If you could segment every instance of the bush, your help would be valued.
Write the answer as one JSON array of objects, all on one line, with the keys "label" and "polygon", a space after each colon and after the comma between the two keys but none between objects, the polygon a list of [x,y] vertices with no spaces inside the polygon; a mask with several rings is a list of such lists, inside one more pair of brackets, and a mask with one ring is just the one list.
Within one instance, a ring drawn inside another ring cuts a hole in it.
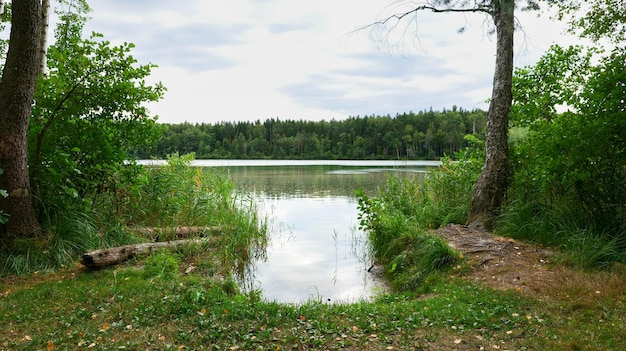
[{"label": "bush", "polygon": [[[360,228],[368,233],[374,256],[378,263],[384,265],[395,289],[400,290],[413,290],[420,286],[429,275],[454,263],[458,256],[440,237],[428,234],[428,230],[453,222],[462,223],[466,220],[469,202],[473,186],[480,172],[484,154],[478,148],[465,150],[457,155],[459,162],[453,162],[448,158],[442,159],[442,166],[430,172],[426,179],[389,177],[385,189],[380,189],[377,197],[368,197],[362,191],[358,192]],[[469,137],[475,144],[480,145],[479,140]]]},{"label": "bush", "polygon": [[[592,66],[589,53],[583,54],[582,49],[553,47],[535,66],[516,72],[515,99],[512,120],[525,131],[512,145],[513,182],[509,192],[509,202],[499,220],[498,229],[502,234],[564,248],[567,262],[586,267],[604,267],[615,261],[626,262],[626,108],[624,102],[626,79],[623,68],[626,55],[624,48],[617,48],[609,55],[601,59],[597,66]],[[570,106],[570,111],[557,115],[555,107],[558,103]]]}]

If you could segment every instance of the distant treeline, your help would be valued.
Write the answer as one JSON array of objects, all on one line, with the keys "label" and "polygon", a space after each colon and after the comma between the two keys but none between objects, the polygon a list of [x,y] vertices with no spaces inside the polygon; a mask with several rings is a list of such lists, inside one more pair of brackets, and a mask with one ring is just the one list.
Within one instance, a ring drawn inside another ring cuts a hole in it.
[{"label": "distant treeline", "polygon": [[478,109],[470,111],[454,106],[451,110],[412,112],[389,116],[379,116],[351,117],[344,120],[316,121],[268,119],[264,122],[222,122],[215,124],[170,124],[157,144],[150,149],[139,150],[134,153],[137,158],[162,158],[174,153],[184,154],[194,152],[197,159],[342,159],[436,159],[446,154],[450,155],[468,145],[463,136],[467,134],[483,135],[486,121],[486,112]]}]

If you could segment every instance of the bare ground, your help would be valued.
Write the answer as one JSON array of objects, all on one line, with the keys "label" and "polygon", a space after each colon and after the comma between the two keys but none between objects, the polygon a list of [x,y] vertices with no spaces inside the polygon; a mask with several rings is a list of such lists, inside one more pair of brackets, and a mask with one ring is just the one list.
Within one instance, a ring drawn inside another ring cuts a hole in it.
[{"label": "bare ground", "polygon": [[462,276],[493,288],[504,290],[511,289],[541,299],[566,300],[589,299],[594,300],[612,298],[622,302],[626,294],[623,281],[626,271],[623,266],[606,272],[586,272],[551,263],[556,254],[553,250],[537,245],[525,243],[488,232],[480,228],[473,228],[456,224],[451,224],[431,232],[446,240],[450,246],[462,253],[466,261],[469,272]]},{"label": "bare ground", "polygon": [[510,238],[501,237],[479,228],[472,228],[456,224],[451,224],[432,232],[446,239],[451,247],[459,251],[468,262],[471,272],[468,276],[470,278],[497,289],[514,289],[520,291],[535,292],[543,290],[547,282],[556,280],[558,272],[549,269],[550,260],[554,253],[548,249],[523,243]]}]

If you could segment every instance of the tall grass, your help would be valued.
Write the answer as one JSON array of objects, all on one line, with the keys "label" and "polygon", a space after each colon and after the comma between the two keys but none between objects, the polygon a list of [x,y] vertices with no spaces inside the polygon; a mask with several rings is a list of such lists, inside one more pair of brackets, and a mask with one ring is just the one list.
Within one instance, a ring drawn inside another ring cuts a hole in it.
[{"label": "tall grass", "polygon": [[429,275],[454,263],[459,255],[450,248],[444,240],[439,237],[429,234],[428,230],[450,223],[461,223],[465,222],[472,189],[480,171],[481,154],[467,150],[457,155],[460,161],[454,162],[448,158],[444,158],[440,167],[431,171],[426,179],[389,177],[385,187],[381,189],[376,197],[371,198],[358,191],[361,230],[367,230],[376,262],[384,266],[394,288],[398,290],[413,290],[419,287]]},{"label": "tall grass", "polygon": [[607,268],[618,262],[626,263],[626,234],[625,230],[609,232],[604,228],[588,221],[586,215],[580,213],[566,202],[560,203],[550,203],[538,195],[534,200],[524,199],[514,199],[505,209],[498,221],[497,229],[499,233],[515,238],[529,241],[561,249],[558,258],[562,263],[583,268]]},{"label": "tall grass", "polygon": [[206,169],[189,166],[194,155],[179,156],[175,155],[168,159],[167,164],[161,167],[146,167],[135,173],[133,178],[120,178],[116,188],[101,194],[94,200],[93,211],[88,213],[73,212],[61,214],[44,223],[45,231],[50,234],[44,239],[18,241],[10,247],[2,248],[3,255],[0,275],[21,274],[38,270],[55,268],[76,261],[81,254],[88,250],[137,242],[142,239],[129,234],[129,228],[140,227],[210,226],[223,228],[220,234],[215,234],[220,246],[221,260],[224,267],[233,267],[235,272],[241,273],[251,256],[264,254],[267,226],[264,219],[258,217],[256,205],[250,198],[235,192],[233,183],[227,176],[211,169]]},{"label": "tall grass", "polygon": [[116,209],[118,216],[125,226],[138,227],[212,226],[222,228],[219,239],[222,264],[226,267],[234,267],[234,273],[242,274],[248,261],[253,257],[263,255],[266,242],[267,226],[266,220],[258,216],[258,209],[251,197],[236,192],[234,184],[227,175],[211,168],[191,167],[192,155],[176,156],[169,157],[166,165],[146,168],[141,180],[115,198],[109,206]]}]

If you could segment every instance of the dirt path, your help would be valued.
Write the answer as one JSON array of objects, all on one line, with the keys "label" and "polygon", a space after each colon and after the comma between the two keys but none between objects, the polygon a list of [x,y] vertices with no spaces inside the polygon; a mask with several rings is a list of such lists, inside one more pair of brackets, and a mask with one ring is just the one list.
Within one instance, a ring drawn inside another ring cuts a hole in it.
[{"label": "dirt path", "polygon": [[514,289],[533,294],[539,293],[545,290],[547,286],[555,282],[561,274],[555,270],[551,270],[549,266],[550,259],[553,255],[552,251],[541,247],[527,244],[508,238],[495,235],[482,230],[456,224],[451,224],[432,232],[442,237],[448,242],[450,246],[460,251],[469,262],[469,266],[472,271],[467,277],[497,289]]}]

